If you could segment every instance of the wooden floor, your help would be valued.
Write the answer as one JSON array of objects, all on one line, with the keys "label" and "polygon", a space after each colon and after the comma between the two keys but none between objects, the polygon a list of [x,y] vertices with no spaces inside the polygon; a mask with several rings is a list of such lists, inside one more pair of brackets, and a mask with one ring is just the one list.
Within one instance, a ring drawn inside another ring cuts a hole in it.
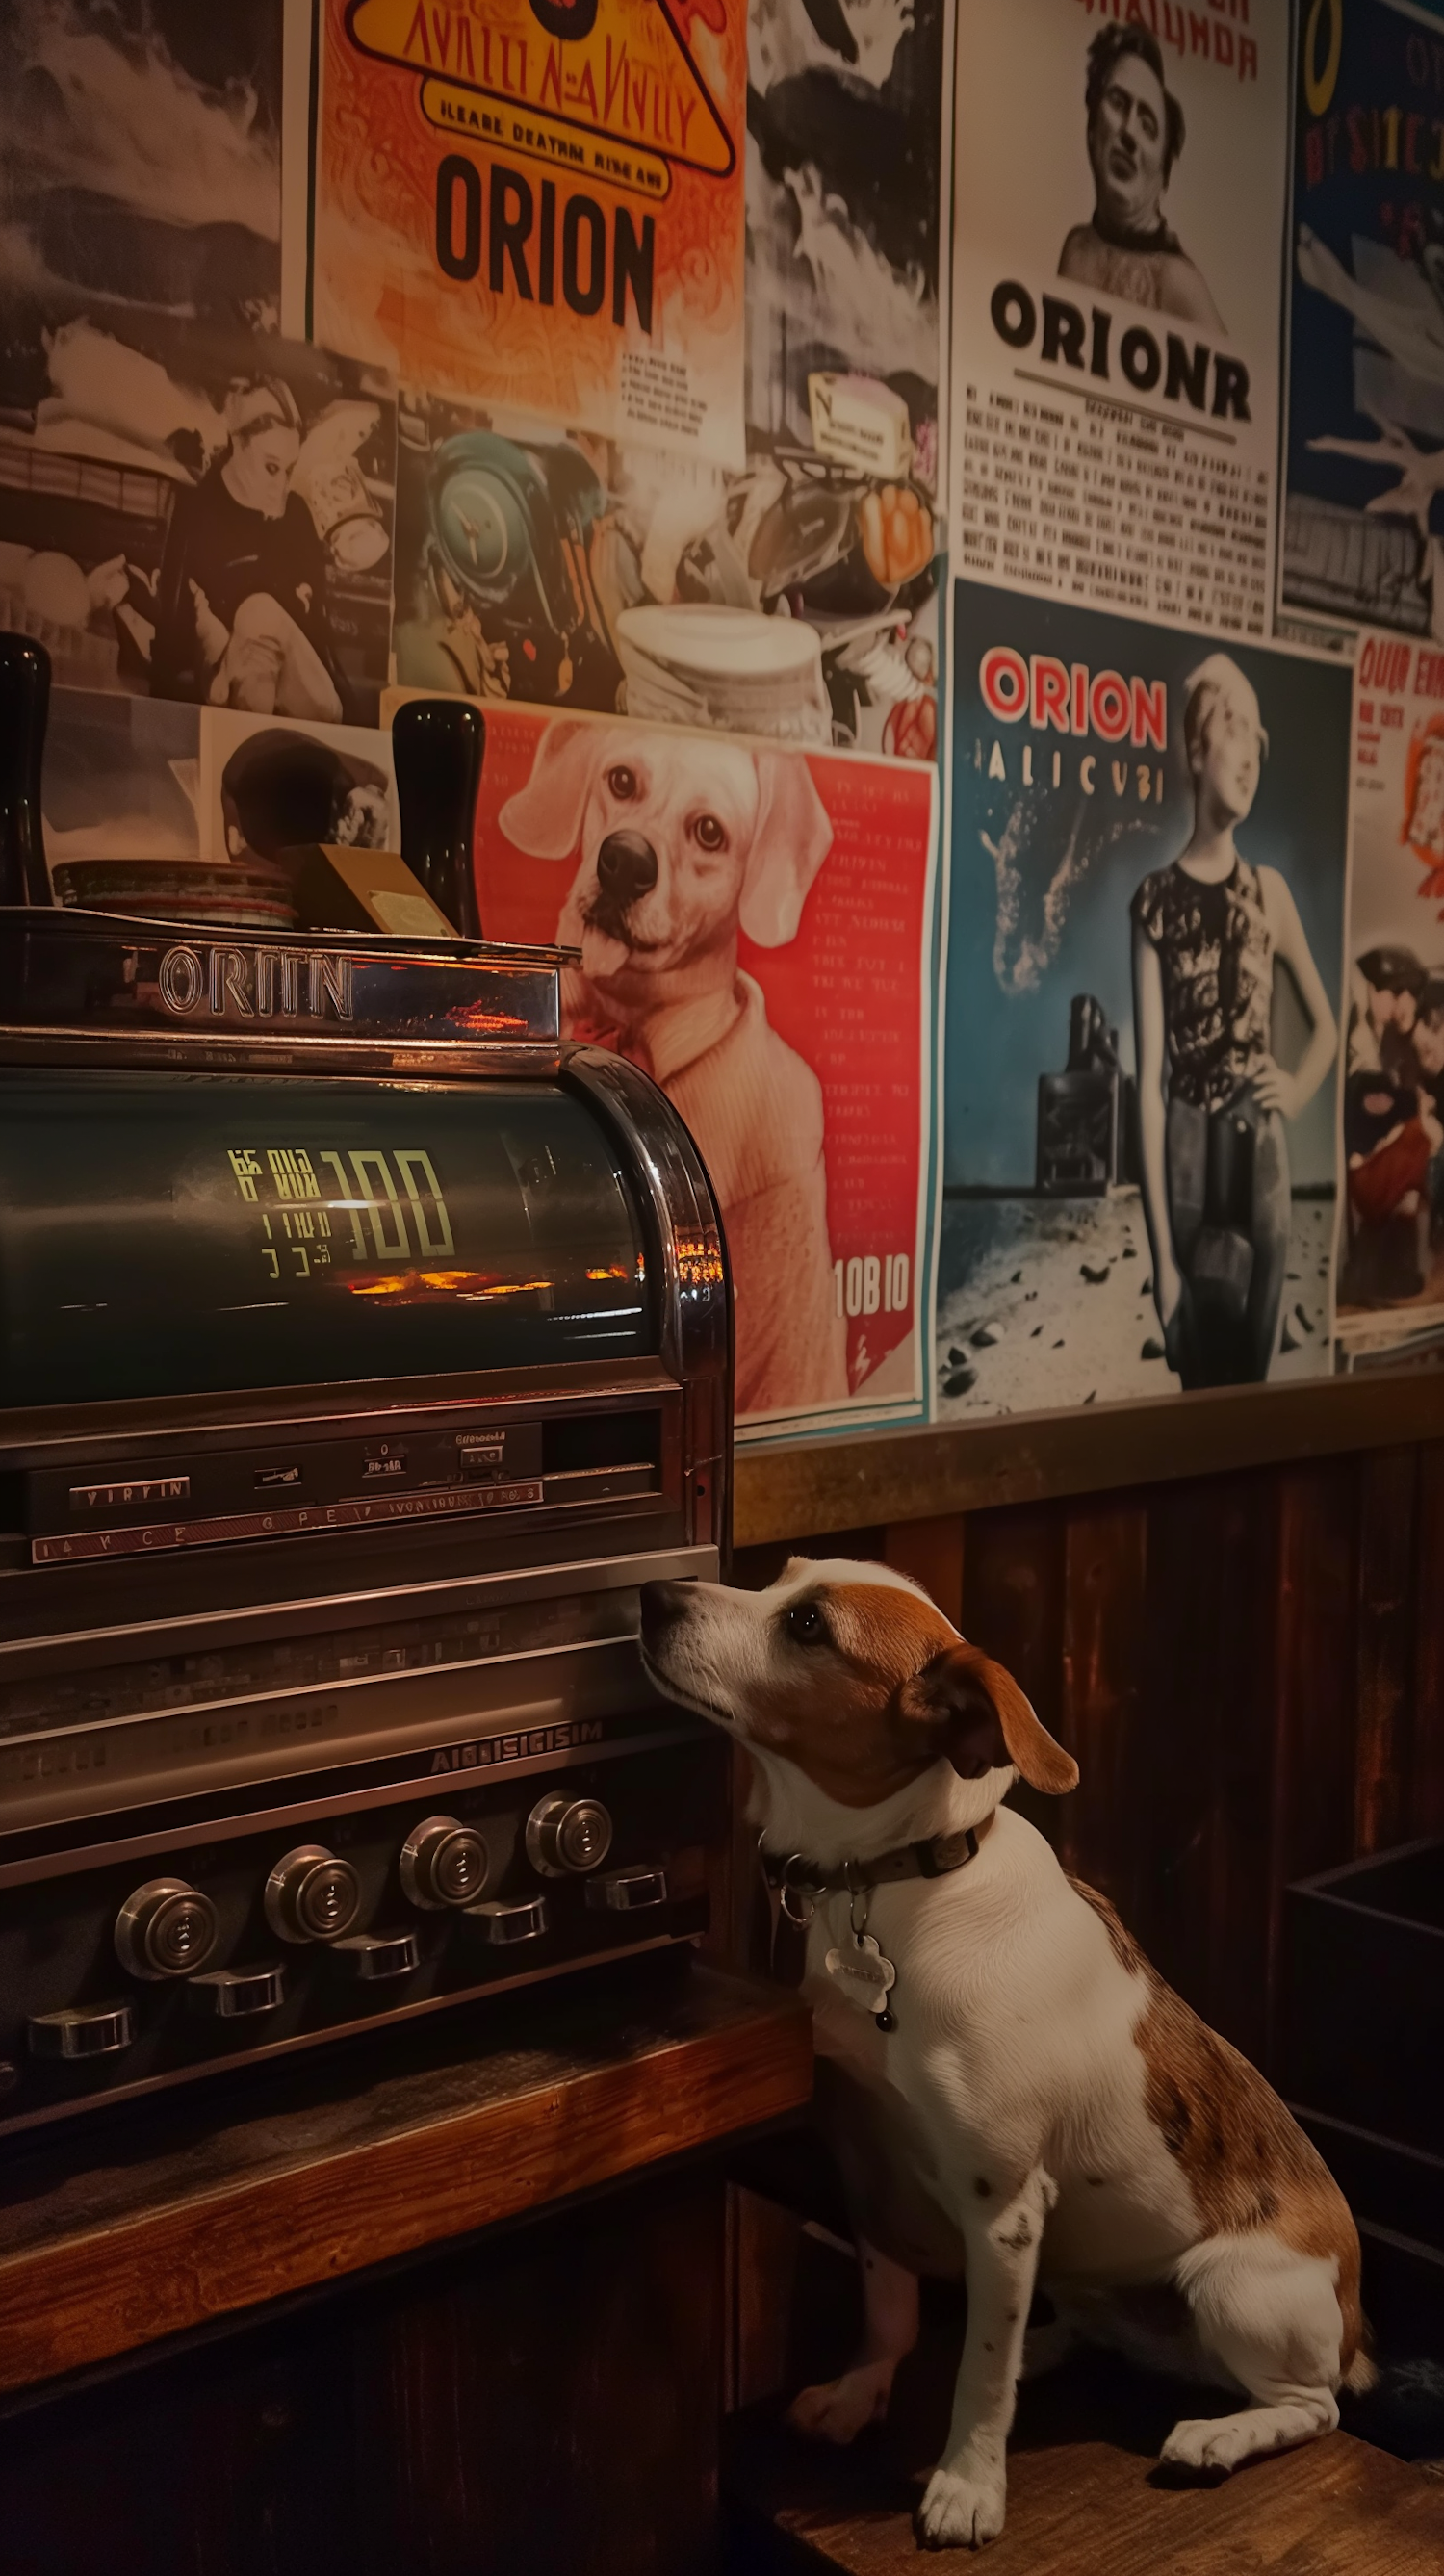
[{"label": "wooden floor", "polygon": [[[1320,2443],[1258,2463],[1218,2487],[1168,2486],[1155,2465],[1159,2444],[1177,2415],[1228,2411],[1228,2399],[1142,2379],[1098,2356],[1077,2362],[1022,2394],[1010,2455],[1008,2527],[985,2555],[993,2576],[1235,2576],[1439,2576],[1444,2566],[1444,2479],[1339,2432]],[[936,2457],[946,2420],[956,2345],[938,2337],[918,2354],[898,2384],[887,2430],[843,2454],[804,2444],[781,2429],[774,2409],[755,2409],[734,2420],[726,2481],[734,2529],[733,2576],[802,2576],[809,2570],[877,2576],[920,2566],[911,2520],[923,2470]]]}]

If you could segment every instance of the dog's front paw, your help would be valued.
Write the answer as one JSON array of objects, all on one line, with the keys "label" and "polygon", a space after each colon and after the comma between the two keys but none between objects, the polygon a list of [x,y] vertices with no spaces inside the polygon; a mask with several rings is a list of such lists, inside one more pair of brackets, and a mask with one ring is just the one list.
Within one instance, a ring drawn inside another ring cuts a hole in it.
[{"label": "dog's front paw", "polygon": [[1240,2438],[1238,2417],[1229,2416],[1224,2418],[1188,2419],[1178,2422],[1162,2445],[1160,2462],[1218,2482],[1227,2477],[1246,2455],[1249,2447],[1246,2437]]},{"label": "dog's front paw", "polygon": [[932,2474],[916,2517],[918,2538],[924,2547],[936,2549],[958,2546],[977,2547],[1002,2534],[1005,2518],[1005,2478],[1001,2471],[993,2472],[980,2465],[956,2471],[940,2465]]},{"label": "dog's front paw", "polygon": [[803,2389],[787,2409],[786,2421],[791,2429],[810,2438],[824,2440],[841,2446],[850,2443],[867,2426],[881,2421],[886,2414],[894,2371],[892,2362],[861,2365],[832,2382]]}]

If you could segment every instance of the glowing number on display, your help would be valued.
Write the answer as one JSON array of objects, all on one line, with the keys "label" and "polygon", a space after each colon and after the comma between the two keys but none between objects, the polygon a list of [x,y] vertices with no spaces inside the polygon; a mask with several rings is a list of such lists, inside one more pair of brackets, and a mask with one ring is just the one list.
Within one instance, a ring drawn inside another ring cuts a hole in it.
[{"label": "glowing number on display", "polygon": [[[419,1150],[397,1150],[395,1159],[411,1203],[420,1249],[427,1254],[452,1254],[454,1242],[444,1199],[429,1155]],[[424,1199],[426,1195],[431,1201],[437,1230],[434,1238],[429,1226]]]},{"label": "glowing number on display", "polygon": [[[350,1213],[354,1259],[411,1257],[413,1250],[406,1209],[386,1154],[378,1149],[357,1149],[350,1154],[351,1175],[338,1152],[325,1150],[317,1158],[334,1172],[337,1185],[336,1203]],[[450,1255],[454,1250],[454,1239],[442,1190],[430,1155],[419,1149],[398,1149],[394,1156],[416,1233],[416,1250],[423,1256]],[[373,1246],[368,1247],[363,1218],[369,1221]]]},{"label": "glowing number on display", "polygon": [[[358,1149],[350,1155],[358,1191],[365,1199],[377,1256],[407,1257],[411,1250],[404,1214],[385,1155],[378,1150]],[[368,1173],[372,1169],[379,1175],[379,1187],[384,1196],[385,1206],[373,1186],[368,1186]],[[394,1240],[388,1230],[386,1219],[388,1214],[394,1225]]]},{"label": "glowing number on display", "polygon": [[910,1259],[906,1253],[886,1256],[853,1256],[849,1261],[837,1260],[833,1266],[835,1313],[840,1317],[855,1318],[883,1312],[902,1313],[909,1309]]}]

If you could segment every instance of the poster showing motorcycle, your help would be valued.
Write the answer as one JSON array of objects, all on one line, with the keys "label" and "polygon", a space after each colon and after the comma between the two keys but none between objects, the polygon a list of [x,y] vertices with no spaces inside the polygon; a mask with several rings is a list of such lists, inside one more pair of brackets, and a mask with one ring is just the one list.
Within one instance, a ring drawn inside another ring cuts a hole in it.
[{"label": "poster showing motorcycle", "polygon": [[955,585],[949,659],[954,681],[936,1366],[942,1414],[1031,1410],[1311,1375],[1328,1369],[1352,675],[1338,655],[1253,647],[960,582]]},{"label": "poster showing motorcycle", "polygon": [[403,382],[524,408],[535,416],[738,466],[743,461],[745,16],[741,0],[496,0],[482,14],[456,0],[420,7],[408,0],[287,0],[287,98],[308,101],[309,152],[285,154],[284,252],[287,320],[329,345],[394,370]]},{"label": "poster showing motorcycle", "polygon": [[564,1033],[625,1054],[659,1081],[695,1136],[721,1204],[736,1296],[736,1414],[755,1437],[831,1424],[914,1420],[922,1413],[930,1129],[935,769],[913,764],[489,703],[475,834],[478,898],[486,933],[505,940],[558,942],[582,952],[563,980]]},{"label": "poster showing motorcycle", "polygon": [[1376,629],[1361,637],[1355,711],[1353,853],[1347,957],[1349,990],[1343,1113],[1344,1166],[1337,1279],[1337,1335],[1343,1363],[1354,1367],[1444,1341],[1444,651]]},{"label": "poster showing motorcycle", "polygon": [[1444,11],[1425,0],[1307,0],[1299,13],[1288,287],[1286,493],[1279,585],[1282,609],[1346,625],[1369,624],[1416,636],[1444,634],[1444,108]]},{"label": "poster showing motorcycle", "polygon": [[816,451],[755,449],[743,474],[661,450],[483,409],[442,395],[402,392],[398,414],[395,676],[400,685],[757,734],[797,746],[845,745],[905,758],[932,759],[936,745],[935,518],[926,492]]},{"label": "poster showing motorcycle", "polygon": [[1206,12],[1157,0],[1084,8],[1075,0],[977,0],[960,18],[956,86],[950,445],[955,570],[1030,593],[1227,634],[1262,637],[1271,631],[1279,391],[1279,272],[1285,213],[1289,0],[1216,0]]}]

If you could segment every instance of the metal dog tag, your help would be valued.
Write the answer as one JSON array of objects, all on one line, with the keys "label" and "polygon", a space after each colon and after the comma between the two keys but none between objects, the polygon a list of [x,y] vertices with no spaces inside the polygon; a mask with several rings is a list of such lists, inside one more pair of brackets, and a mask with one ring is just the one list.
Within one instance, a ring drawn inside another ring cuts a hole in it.
[{"label": "metal dog tag", "polygon": [[881,1952],[879,1942],[870,1934],[861,1934],[843,1947],[830,1948],[825,1957],[826,1971],[851,2002],[880,2017],[887,2016],[889,1994],[896,1981],[896,1967]]}]

